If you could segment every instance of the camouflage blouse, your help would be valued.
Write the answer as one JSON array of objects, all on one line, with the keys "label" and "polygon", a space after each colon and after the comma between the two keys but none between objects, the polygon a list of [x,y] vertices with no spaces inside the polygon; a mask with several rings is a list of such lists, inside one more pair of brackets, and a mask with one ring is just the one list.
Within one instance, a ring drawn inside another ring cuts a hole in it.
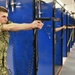
[{"label": "camouflage blouse", "polygon": [[[2,26],[1,22],[0,24],[0,75],[8,75],[8,72],[6,66],[6,58],[7,54],[6,56],[7,51],[8,43],[9,36],[7,31],[3,31],[1,30]],[[9,22],[8,21],[8,23],[9,23]]]}]

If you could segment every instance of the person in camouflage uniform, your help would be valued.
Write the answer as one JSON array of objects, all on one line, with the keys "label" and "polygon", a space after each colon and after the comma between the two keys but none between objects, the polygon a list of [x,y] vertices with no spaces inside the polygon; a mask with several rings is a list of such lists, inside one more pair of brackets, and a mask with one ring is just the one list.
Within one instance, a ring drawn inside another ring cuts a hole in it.
[{"label": "person in camouflage uniform", "polygon": [[9,38],[8,32],[4,31],[3,32],[1,31],[2,25],[0,23],[0,75],[8,75],[7,70],[5,62],[6,63],[5,57],[6,59],[6,52],[8,44],[8,36]]},{"label": "person in camouflage uniform", "polygon": [[[21,24],[9,22],[7,18],[8,18],[8,10],[5,8],[1,6],[0,7],[0,75],[8,75],[8,71],[6,65],[6,58],[7,54],[8,40],[9,38],[8,31],[15,31],[24,30],[28,30],[36,28],[41,29],[43,27],[43,23],[39,20],[36,20],[31,23],[27,24],[29,23],[23,23]],[[10,73],[9,75],[11,75]]]}]

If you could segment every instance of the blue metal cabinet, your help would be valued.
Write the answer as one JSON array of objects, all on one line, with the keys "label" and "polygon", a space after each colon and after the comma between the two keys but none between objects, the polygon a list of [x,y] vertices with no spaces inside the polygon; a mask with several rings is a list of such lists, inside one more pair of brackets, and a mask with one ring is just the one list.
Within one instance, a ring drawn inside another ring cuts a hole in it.
[{"label": "blue metal cabinet", "polygon": [[[10,66],[13,65],[13,67],[12,67],[14,71],[14,75],[28,75],[29,73],[33,74],[33,30],[28,30],[30,31],[23,31],[13,32],[9,32],[10,36],[9,42],[8,53],[7,57],[12,57],[12,58],[6,60],[10,61],[10,63],[8,65],[10,70],[12,71]],[[14,5],[14,10],[12,9],[11,2],[13,0],[9,0],[9,9],[8,7],[9,11],[9,15],[8,19],[13,22],[18,23],[31,23],[33,20],[33,9],[32,11],[33,7],[33,3],[32,0],[25,1],[23,0],[14,0],[15,4]],[[12,52],[11,56],[10,55],[9,50],[13,51]],[[12,61],[11,63],[10,59],[14,60]]]},{"label": "blue metal cabinet", "polygon": [[[53,31],[52,26],[52,21],[45,21],[44,24],[43,28],[41,29],[43,30],[39,30],[38,33],[38,53],[39,57],[38,60],[39,58],[38,63],[38,68],[37,75],[53,75],[53,33],[52,35]],[[52,12],[53,14],[52,9],[53,11],[52,7],[52,3],[43,3],[41,7],[42,7],[42,17],[52,17]]]},{"label": "blue metal cabinet", "polygon": [[[62,63],[62,47],[63,49],[62,44],[62,40],[63,36],[61,35],[61,31],[59,31],[55,33],[56,35],[56,40],[55,38],[56,42],[55,47],[56,45],[55,54],[55,63],[56,65],[60,65],[61,67]],[[62,26],[61,23],[61,17],[62,19],[61,14],[62,13],[60,8],[59,8],[57,9],[56,10],[56,17],[59,18],[60,18],[60,22],[56,22],[56,28],[58,28]]]},{"label": "blue metal cabinet", "polygon": [[[64,34],[63,41],[63,57],[66,57],[67,55],[67,46],[66,35],[66,30],[64,30]],[[66,14],[64,12],[64,17],[63,24],[66,25]]]}]

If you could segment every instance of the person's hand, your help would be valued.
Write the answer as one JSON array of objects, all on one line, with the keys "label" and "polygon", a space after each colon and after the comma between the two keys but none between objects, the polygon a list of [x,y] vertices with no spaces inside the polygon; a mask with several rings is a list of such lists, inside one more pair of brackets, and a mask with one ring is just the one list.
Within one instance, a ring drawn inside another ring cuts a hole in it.
[{"label": "person's hand", "polygon": [[66,29],[66,26],[64,24],[63,29]]},{"label": "person's hand", "polygon": [[41,29],[43,27],[43,23],[39,20],[36,20],[31,23],[33,28],[36,28]]},{"label": "person's hand", "polygon": [[75,28],[75,26],[72,27]]}]

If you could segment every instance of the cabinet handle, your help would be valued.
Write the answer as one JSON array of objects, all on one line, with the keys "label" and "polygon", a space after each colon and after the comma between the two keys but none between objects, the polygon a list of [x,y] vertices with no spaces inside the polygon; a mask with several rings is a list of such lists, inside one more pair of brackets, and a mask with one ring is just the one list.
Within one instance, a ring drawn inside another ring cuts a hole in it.
[{"label": "cabinet handle", "polygon": [[8,10],[8,0],[6,0],[6,7]]},{"label": "cabinet handle", "polygon": [[14,0],[11,0],[11,4],[12,12],[14,12],[14,4],[15,4]]}]

